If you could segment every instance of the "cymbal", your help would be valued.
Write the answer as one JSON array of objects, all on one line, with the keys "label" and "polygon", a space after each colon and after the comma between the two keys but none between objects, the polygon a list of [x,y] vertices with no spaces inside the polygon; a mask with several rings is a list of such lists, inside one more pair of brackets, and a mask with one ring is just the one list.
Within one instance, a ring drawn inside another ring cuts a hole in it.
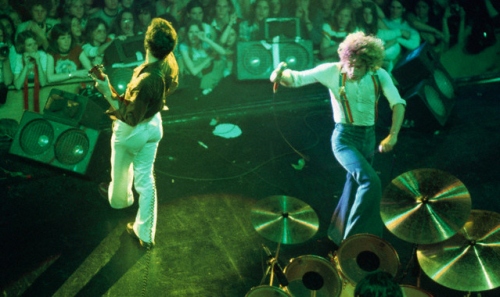
[{"label": "cymbal", "polygon": [[388,230],[399,238],[412,243],[421,244],[427,244],[436,243],[448,239],[457,233],[469,217],[471,208],[471,200],[469,192],[460,180],[448,173],[435,169],[417,169],[405,173],[393,179],[384,191],[381,203],[381,217]]},{"label": "cymbal", "polygon": [[500,214],[494,212],[481,210],[472,210],[469,218],[462,229],[454,236],[443,242],[430,245],[421,245],[417,250],[417,255],[418,261],[423,271],[433,280],[442,285],[459,291],[476,292],[493,289],[500,286]]},{"label": "cymbal", "polygon": [[308,204],[296,198],[288,196],[277,195],[267,197],[257,202],[251,210],[251,217],[252,225],[259,234],[272,241],[287,244],[294,244],[303,242],[311,238],[318,231],[319,221],[317,214]]}]

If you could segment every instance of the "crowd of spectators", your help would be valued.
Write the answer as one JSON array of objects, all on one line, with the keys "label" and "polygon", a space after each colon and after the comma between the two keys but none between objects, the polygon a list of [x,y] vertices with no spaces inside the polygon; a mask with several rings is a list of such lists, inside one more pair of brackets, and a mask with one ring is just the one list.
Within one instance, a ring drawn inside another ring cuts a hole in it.
[{"label": "crowd of spectators", "polygon": [[[74,80],[85,77],[88,70],[95,65],[106,64],[105,50],[116,40],[125,41],[129,38],[143,34],[154,16],[170,20],[179,33],[179,45],[175,51],[180,68],[180,85],[207,94],[215,88],[222,79],[234,75],[236,70],[236,45],[241,42],[270,41],[266,33],[266,20],[273,18],[285,18],[297,20],[299,27],[297,39],[311,40],[315,63],[338,61],[337,46],[350,33],[359,31],[378,36],[385,44],[386,59],[383,67],[390,72],[404,53],[415,49],[424,42],[429,44],[439,55],[458,43],[466,49],[467,38],[478,24],[499,26],[499,4],[491,0],[481,0],[472,6],[466,0],[420,0],[416,1],[398,0],[23,0],[19,2],[0,0],[0,106],[6,101],[6,90],[11,86],[22,91],[25,96],[37,96],[38,90],[48,84]],[[35,103],[34,110],[39,110]]]}]

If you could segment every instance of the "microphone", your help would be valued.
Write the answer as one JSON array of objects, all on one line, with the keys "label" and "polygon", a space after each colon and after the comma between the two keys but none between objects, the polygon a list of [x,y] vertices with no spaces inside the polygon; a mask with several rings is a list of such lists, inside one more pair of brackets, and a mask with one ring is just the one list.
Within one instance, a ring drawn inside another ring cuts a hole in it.
[{"label": "microphone", "polygon": [[274,84],[273,88],[273,92],[276,93],[280,82],[283,71],[287,68],[287,66],[286,62],[280,62],[278,65],[276,75]]},{"label": "microphone", "polygon": [[272,265],[272,268],[277,277],[278,280],[281,286],[288,286],[289,283],[286,276],[283,271],[283,270],[277,260],[273,256],[270,251],[268,247],[263,244],[262,245],[262,246],[269,259],[269,264]]}]

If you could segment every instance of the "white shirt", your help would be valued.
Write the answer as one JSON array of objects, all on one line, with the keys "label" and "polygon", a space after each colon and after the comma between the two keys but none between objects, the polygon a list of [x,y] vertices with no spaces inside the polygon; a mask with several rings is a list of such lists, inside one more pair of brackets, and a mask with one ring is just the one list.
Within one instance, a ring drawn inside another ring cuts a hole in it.
[{"label": "white shirt", "polygon": [[[361,79],[354,81],[346,79],[345,86],[346,95],[351,111],[353,119],[353,125],[364,126],[371,126],[375,124],[376,116],[375,111],[376,97],[375,87],[372,76],[376,74],[379,78],[381,90],[389,102],[391,109],[394,105],[399,104],[406,105],[406,101],[402,99],[390,76],[386,70],[380,68],[374,72],[369,70]],[[341,82],[340,83],[341,64],[338,62],[334,63],[326,63],[305,71],[290,71],[293,80],[292,87],[297,87],[314,83],[319,83],[328,88],[330,95],[334,119],[335,123],[349,123],[341,102],[341,97],[339,93]]]}]

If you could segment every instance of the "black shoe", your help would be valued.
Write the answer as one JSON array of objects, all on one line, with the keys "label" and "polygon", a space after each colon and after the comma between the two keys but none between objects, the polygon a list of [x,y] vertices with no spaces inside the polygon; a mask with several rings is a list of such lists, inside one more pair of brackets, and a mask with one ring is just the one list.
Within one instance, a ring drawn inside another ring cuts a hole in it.
[{"label": "black shoe", "polygon": [[128,222],[126,228],[127,232],[134,238],[139,241],[140,246],[148,250],[152,249],[155,244],[154,242],[146,242],[142,240],[136,235],[134,230],[133,227],[134,222]]},{"label": "black shoe", "polygon": [[109,200],[108,195],[108,193],[109,183],[103,183],[105,182],[98,184],[98,191],[101,196],[107,201]]}]

